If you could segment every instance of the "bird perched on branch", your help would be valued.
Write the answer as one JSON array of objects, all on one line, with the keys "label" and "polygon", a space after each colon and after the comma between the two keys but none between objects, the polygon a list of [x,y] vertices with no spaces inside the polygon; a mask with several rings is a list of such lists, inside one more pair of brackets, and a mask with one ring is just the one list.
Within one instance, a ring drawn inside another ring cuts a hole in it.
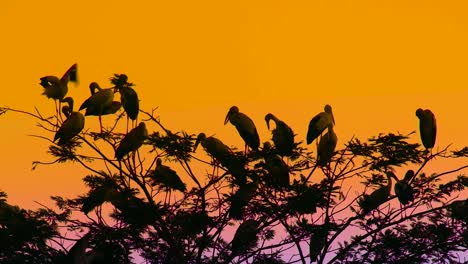
[{"label": "bird perched on branch", "polygon": [[[125,111],[127,115],[127,122],[129,117],[132,121],[136,121],[139,111],[139,99],[137,94],[135,90],[131,88],[134,84],[128,82],[128,76],[124,74],[115,74],[113,78],[111,78],[111,83],[115,85],[115,88],[120,92],[121,98],[121,102]],[[128,128],[128,122],[127,125]]]},{"label": "bird perched on branch", "polygon": [[405,205],[414,200],[414,191],[412,187],[410,186],[409,181],[413,178],[415,174],[413,170],[408,170],[406,173],[404,178],[400,181],[393,173],[394,172],[389,172],[393,178],[397,181],[394,186],[396,195],[401,204]]},{"label": "bird perched on branch", "polygon": [[248,205],[248,204],[255,195],[258,186],[256,182],[251,182],[253,183],[248,183],[240,185],[238,190],[227,199],[230,201],[229,216],[233,218],[238,220],[242,219],[242,211],[244,207]]},{"label": "bird perched on branch", "polygon": [[337,143],[337,136],[334,131],[333,128],[333,124],[329,123],[327,132],[320,140],[317,146],[317,164],[320,166],[324,166],[329,163],[331,159],[333,156]]},{"label": "bird perched on branch", "polygon": [[285,187],[289,186],[290,181],[289,172],[289,168],[287,165],[279,155],[270,155],[266,157],[265,158],[265,162],[266,168],[269,172],[268,179],[265,179],[265,181],[275,187]]},{"label": "bird perched on branch", "polygon": [[58,131],[56,133],[54,139],[54,143],[57,139],[60,146],[61,145],[67,142],[77,135],[83,130],[85,123],[85,119],[83,115],[79,112],[74,112],[73,107],[74,103],[72,97],[66,97],[60,101],[68,103],[68,106],[63,106],[62,111],[67,118],[62,124]]},{"label": "bird perched on branch", "polygon": [[238,184],[242,184],[246,182],[246,171],[244,165],[234,154],[228,146],[227,146],[221,141],[213,136],[207,137],[205,133],[200,133],[197,138],[194,148],[194,153],[196,150],[198,145],[201,144],[205,150],[215,161],[220,163],[223,167],[227,168]]},{"label": "bird perched on branch", "polygon": [[[102,110],[98,107],[97,107],[92,106],[87,108],[86,107],[85,116],[99,116],[113,114],[117,112],[121,107],[121,103],[117,101],[112,101],[110,105],[104,106]],[[90,85],[91,98],[96,92],[96,90],[98,86],[94,85]]]},{"label": "bird perched on branch", "polygon": [[247,146],[254,150],[258,150],[260,143],[259,136],[254,123],[248,116],[243,113],[239,112],[238,106],[232,106],[227,114],[224,123],[225,126],[229,122],[235,126],[238,132],[244,141],[246,145],[245,144],[245,149],[247,152]]},{"label": "bird perched on branch", "polygon": [[[110,107],[112,104],[114,96],[114,89],[112,88],[106,89],[102,89],[96,82],[92,82],[89,87],[92,95],[86,100],[83,103],[78,110],[86,109],[87,112],[96,113],[99,117],[99,121],[101,130],[102,132],[102,122],[101,117],[103,114],[105,109]],[[96,94],[95,89],[99,90]]]},{"label": "bird perched on branch", "polygon": [[70,67],[60,79],[56,76],[46,76],[39,79],[41,80],[40,84],[44,89],[43,94],[47,96],[47,98],[51,98],[55,100],[62,100],[68,92],[68,82],[78,82],[77,71],[77,64],[75,63]]},{"label": "bird perched on branch", "polygon": [[393,178],[391,174],[387,173],[387,178],[388,180],[387,185],[383,186],[378,189],[374,191],[369,195],[365,194],[364,195],[358,202],[362,210],[363,215],[365,215],[375,209],[376,209],[382,204],[387,201],[391,191],[392,182],[391,178]]},{"label": "bird perched on branch", "polygon": [[[46,97],[54,99],[55,105],[56,110],[57,114],[61,106],[61,101],[66,95],[68,91],[68,82],[73,82],[78,83],[77,68],[77,64],[75,63],[70,67],[60,79],[56,76],[45,76],[40,78],[41,81],[40,84],[44,89],[44,91],[42,94],[48,96]],[[60,103],[57,105],[57,101]]]},{"label": "bird perched on branch", "polygon": [[428,109],[422,110],[424,109],[419,108],[416,112],[416,116],[419,118],[420,122],[420,136],[423,144],[426,149],[430,149],[434,147],[436,139],[437,128],[436,121],[434,114]]},{"label": "bird perched on branch", "polygon": [[140,122],[138,126],[131,130],[122,140],[117,148],[115,152],[115,157],[119,160],[120,160],[129,153],[136,150],[141,147],[144,141],[148,136],[148,132],[146,126],[144,122]]},{"label": "bird perched on branch", "polygon": [[160,184],[170,189],[173,189],[178,190],[182,192],[186,191],[186,184],[182,182],[182,181],[175,171],[173,170],[169,167],[168,166],[162,165],[162,159],[158,158],[156,163],[156,167],[151,176],[150,176],[153,181],[151,184],[153,186]]},{"label": "bird perched on branch", "polygon": [[270,120],[274,121],[276,125],[276,128],[272,130],[272,139],[275,145],[275,147],[279,155],[284,156],[291,156],[295,145],[294,142],[294,134],[291,128],[284,122],[269,112],[265,117],[266,124],[268,129],[270,129]]},{"label": "bird perched on branch", "polygon": [[258,239],[257,235],[259,230],[258,229],[260,222],[252,219],[247,220],[240,224],[236,231],[233,239],[231,243],[231,248],[232,256],[237,256],[246,252],[256,246]]},{"label": "bird perched on branch", "polygon": [[322,112],[313,117],[309,123],[307,135],[307,144],[309,144],[313,142],[318,136],[320,136],[325,129],[330,127],[330,125],[334,125],[336,123],[335,122],[331,106],[327,104],[324,108],[324,112]]}]

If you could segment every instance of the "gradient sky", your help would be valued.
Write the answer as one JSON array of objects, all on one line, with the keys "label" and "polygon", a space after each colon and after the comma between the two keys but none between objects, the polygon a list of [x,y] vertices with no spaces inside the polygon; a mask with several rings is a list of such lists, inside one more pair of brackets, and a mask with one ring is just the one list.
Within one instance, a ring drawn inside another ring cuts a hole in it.
[{"label": "gradient sky", "polygon": [[[264,114],[271,112],[288,123],[298,135],[299,140],[304,140],[309,120],[328,103],[333,106],[340,147],[354,135],[363,139],[383,131],[408,133],[418,128],[417,107],[430,108],[436,116],[438,124],[437,148],[452,143],[455,148],[468,145],[467,101],[468,97],[468,3],[464,1],[395,0],[387,1],[232,1],[3,1],[0,5],[1,58],[0,62],[3,91],[0,104],[33,112],[35,106],[46,114],[52,114],[54,103],[43,96],[39,78],[46,75],[61,75],[76,61],[79,65],[80,85],[69,85],[69,95],[73,96],[78,105],[89,96],[88,84],[95,80],[105,87],[113,73],[126,73],[135,84],[145,110],[157,107],[163,123],[174,131],[182,129],[190,133],[205,132],[209,135],[215,134],[227,144],[242,147],[241,140],[233,126],[223,126],[224,118],[230,106],[236,105],[255,121],[263,142],[271,137],[264,123]],[[0,189],[8,193],[11,203],[33,208],[35,201],[48,204],[50,195],[72,196],[85,191],[81,182],[85,170],[73,165],[43,166],[31,171],[32,160],[49,161],[53,158],[47,155],[47,142],[27,135],[41,133],[31,118],[13,113],[0,117],[1,178]],[[427,168],[435,170],[449,169],[457,163],[439,160]],[[96,118],[86,119],[87,126],[97,125]],[[419,142],[419,135],[415,134],[412,141]]]}]

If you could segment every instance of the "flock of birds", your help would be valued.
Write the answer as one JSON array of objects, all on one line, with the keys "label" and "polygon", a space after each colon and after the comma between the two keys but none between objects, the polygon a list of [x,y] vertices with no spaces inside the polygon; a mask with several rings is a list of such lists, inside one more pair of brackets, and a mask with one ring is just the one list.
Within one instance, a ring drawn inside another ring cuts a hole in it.
[{"label": "flock of birds", "polygon": [[[102,130],[101,116],[116,113],[123,106],[127,116],[127,132],[128,130],[128,119],[132,120],[132,128],[121,141],[115,151],[115,157],[120,160],[130,153],[135,151],[141,146],[148,135],[145,123],[141,122],[135,127],[139,111],[139,102],[137,94],[128,81],[128,77],[124,74],[116,75],[110,80],[115,87],[103,89],[95,82],[89,84],[91,95],[80,107],[78,111],[74,111],[73,98],[66,97],[68,90],[68,82],[77,82],[77,65],[73,64],[60,79],[55,76],[47,76],[40,78],[40,85],[45,89],[43,94],[55,100],[57,113],[62,103],[67,103],[61,110],[66,119],[55,134],[54,142],[58,140],[59,145],[65,144],[78,135],[85,126],[85,116],[97,116]],[[212,136],[208,137],[203,133],[199,133],[194,146],[194,153],[200,143],[215,162],[228,169],[239,184],[239,190],[231,198],[232,205],[230,211],[231,216],[240,219],[242,207],[248,203],[257,186],[246,182],[246,170],[244,164],[233,158],[233,151],[220,140]],[[270,151],[273,147],[268,141],[264,144],[263,151],[271,153],[265,157],[266,167],[278,186],[289,186],[289,168],[282,158],[294,155],[293,151],[296,145],[293,130],[284,122],[269,112],[265,117],[266,124],[269,130],[271,121],[275,122],[275,127],[272,131],[272,139],[275,151]],[[317,166],[327,166],[334,154],[338,138],[334,131],[335,119],[330,105],[326,105],[323,111],[313,117],[309,123],[306,139],[307,144],[311,144],[315,139],[317,146]],[[388,183],[370,194],[366,194],[358,201],[364,215],[377,208],[386,201],[390,194],[392,179],[396,179],[395,192],[401,204],[405,205],[414,199],[413,190],[409,184],[415,173],[410,169],[401,181],[393,172],[387,172]],[[231,106],[224,121],[225,125],[229,122],[234,126],[245,143],[245,154],[249,151],[259,151],[260,145],[260,139],[254,122],[236,106]],[[421,141],[426,149],[432,149],[435,144],[437,127],[434,114],[429,110],[418,109],[415,114],[419,119]],[[162,160],[158,158],[156,167],[153,173],[153,186],[159,184],[166,187],[184,192],[187,188],[176,172],[169,167],[162,164]],[[237,253],[243,246],[242,239],[255,233],[260,222],[253,220],[248,220],[239,226],[232,242],[232,251]],[[120,92],[121,102],[114,101],[115,92]],[[84,115],[79,111],[86,110]]]}]

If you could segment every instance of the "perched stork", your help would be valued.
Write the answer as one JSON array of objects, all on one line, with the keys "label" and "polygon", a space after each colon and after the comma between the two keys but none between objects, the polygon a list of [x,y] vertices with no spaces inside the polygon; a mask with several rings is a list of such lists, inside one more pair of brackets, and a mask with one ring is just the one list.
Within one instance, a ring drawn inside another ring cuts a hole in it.
[{"label": "perched stork", "polygon": [[423,144],[426,149],[430,149],[434,147],[436,139],[437,128],[436,124],[436,120],[434,114],[428,109],[424,110],[420,108],[416,110],[416,116],[419,118],[420,122],[420,136]]},{"label": "perched stork", "polygon": [[404,178],[400,181],[393,172],[388,172],[392,178],[394,178],[396,181],[394,188],[395,193],[397,197],[401,204],[405,205],[414,200],[414,191],[412,187],[410,186],[409,181],[413,178],[415,174],[413,170],[408,170],[406,173]]},{"label": "perched stork", "polygon": [[327,132],[320,140],[318,145],[317,146],[317,164],[320,166],[326,166],[333,156],[337,143],[337,136],[333,130],[333,124],[329,123]]},{"label": "perched stork", "polygon": [[387,185],[383,186],[378,189],[374,191],[369,195],[365,194],[364,195],[358,202],[362,210],[362,214],[365,215],[372,211],[372,210],[376,209],[382,204],[387,201],[391,191],[392,182],[391,178],[393,178],[391,174],[387,173],[388,182]]},{"label": "perched stork", "polygon": [[331,106],[327,104],[324,108],[324,112],[322,112],[313,117],[309,123],[307,135],[307,144],[309,144],[313,142],[325,129],[330,127],[330,124],[334,126],[335,122]]},{"label": "perched stork", "polygon": [[201,144],[207,153],[216,161],[220,163],[223,167],[227,168],[230,173],[236,178],[238,184],[242,184],[246,182],[246,171],[243,163],[236,159],[230,148],[223,143],[218,139],[212,136],[206,137],[206,133],[200,133],[197,138],[194,148],[194,153],[196,150],[198,145]]},{"label": "perched stork", "polygon": [[455,219],[461,220],[465,222],[468,222],[468,199],[464,200],[458,200],[451,203],[448,208],[451,214],[451,217]]},{"label": "perched stork", "polygon": [[131,88],[134,84],[128,82],[128,76],[124,74],[115,74],[111,80],[112,84],[114,84],[116,89],[120,92],[121,96],[121,101],[124,109],[127,114],[127,122],[129,118],[134,121],[137,119],[139,111],[139,101],[138,96],[135,90]]},{"label": "perched stork", "polygon": [[186,184],[182,182],[182,181],[175,171],[170,168],[170,167],[163,165],[162,164],[162,160],[158,157],[156,164],[156,168],[150,178],[154,181],[150,184],[153,186],[160,184],[170,189],[178,190],[182,192],[186,192]]},{"label": "perched stork", "polygon": [[78,82],[77,69],[77,64],[75,63],[70,67],[60,79],[56,76],[47,76],[40,78],[40,85],[44,88],[44,92],[42,94],[47,96],[47,98],[51,98],[55,100],[57,114],[60,107],[60,102],[57,108],[57,101],[61,101],[66,95],[68,91],[68,82]]},{"label": "perched stork", "polygon": [[232,195],[227,199],[230,201],[229,216],[235,219],[240,220],[242,219],[242,211],[245,206],[247,206],[250,201],[255,195],[258,186],[257,183],[251,182],[253,183],[249,183],[241,185],[240,185],[238,190]]},{"label": "perched stork", "polygon": [[229,122],[235,126],[238,132],[246,144],[246,152],[247,150],[247,146],[254,150],[258,150],[260,143],[259,136],[254,123],[248,116],[243,113],[239,112],[238,106],[232,106],[229,111],[225,119],[224,124],[225,126]]},{"label": "perched stork", "polygon": [[[114,96],[114,92],[112,88],[106,89],[102,89],[96,82],[92,82],[89,87],[92,95],[86,100],[83,103],[78,110],[86,109],[87,112],[95,113],[99,116],[99,120],[101,131],[102,133],[102,122],[101,117],[105,111],[104,110],[112,105],[113,100]],[[95,89],[99,90],[96,94]]]},{"label": "perched stork", "polygon": [[62,111],[67,118],[62,124],[58,131],[56,133],[54,138],[54,142],[59,139],[58,144],[61,145],[67,142],[77,135],[83,130],[85,123],[85,119],[83,115],[79,112],[73,112],[73,100],[70,96],[65,98],[60,101],[68,103],[68,106],[63,106]]},{"label": "perched stork", "polygon": [[281,156],[291,156],[294,148],[294,134],[291,128],[285,123],[269,112],[265,117],[266,124],[268,129],[270,129],[270,120],[274,120],[276,127],[272,132],[272,139],[275,145],[276,149]]},{"label": "perched stork", "polygon": [[[85,116],[99,116],[113,114],[117,112],[121,107],[121,103],[117,101],[112,101],[111,104],[102,109],[102,112],[98,112],[101,110],[99,108],[95,107],[90,107],[86,108]],[[96,85],[92,85],[94,86],[90,86],[91,97],[95,94],[95,90],[97,89]]]},{"label": "perched stork", "polygon": [[259,221],[251,219],[247,220],[240,224],[236,231],[233,239],[231,243],[231,251],[232,253],[231,258],[242,254],[255,247],[257,243],[258,239],[257,234],[259,225],[260,225]]},{"label": "perched stork", "polygon": [[148,134],[145,123],[144,122],[140,122],[138,126],[131,130],[122,140],[117,148],[115,153],[115,157],[119,160],[120,160],[129,153],[133,151],[135,151],[140,147],[141,147],[145,139],[147,138]]},{"label": "perched stork", "polygon": [[269,173],[269,178],[265,181],[276,187],[285,187],[289,186],[290,181],[289,172],[289,168],[287,165],[279,155],[270,155],[272,156],[267,156],[265,160],[266,164],[266,169],[267,169]]},{"label": "perched stork", "polygon": [[309,254],[311,262],[311,263],[317,261],[317,259],[320,253],[323,249],[327,241],[329,233],[329,229],[328,225],[324,224],[325,225],[313,226],[313,228],[314,228],[310,238],[309,250]]}]

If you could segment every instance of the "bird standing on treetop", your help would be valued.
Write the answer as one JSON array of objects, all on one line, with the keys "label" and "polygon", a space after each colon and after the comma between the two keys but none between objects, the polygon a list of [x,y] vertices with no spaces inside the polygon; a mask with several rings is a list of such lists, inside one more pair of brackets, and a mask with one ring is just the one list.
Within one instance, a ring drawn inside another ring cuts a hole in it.
[{"label": "bird standing on treetop", "polygon": [[392,178],[391,174],[387,173],[388,182],[387,185],[383,186],[378,189],[374,191],[369,195],[365,194],[364,195],[358,202],[358,203],[362,209],[363,215],[365,215],[371,211],[378,208],[380,205],[387,201],[388,197],[390,194],[392,183],[391,176]]},{"label": "bird standing on treetop", "polygon": [[414,200],[414,193],[413,188],[409,185],[409,181],[413,178],[415,174],[413,170],[408,170],[405,175],[404,179],[400,181],[393,172],[387,172],[398,182],[396,182],[394,187],[396,195],[401,204],[405,205]]},{"label": "bird standing on treetop", "polygon": [[434,114],[428,109],[424,110],[420,108],[416,110],[416,116],[419,118],[420,122],[420,136],[423,144],[426,149],[429,149],[434,147],[436,139],[437,128],[436,121]]},{"label": "bird standing on treetop", "polygon": [[117,148],[115,153],[115,157],[119,160],[120,160],[129,153],[133,151],[135,151],[140,147],[141,147],[145,139],[147,138],[148,134],[145,123],[144,122],[140,122],[138,126],[131,130],[122,140]]},{"label": "bird standing on treetop", "polygon": [[309,123],[307,135],[307,144],[309,144],[313,142],[325,129],[331,127],[328,125],[334,125],[335,123],[334,117],[332,112],[332,108],[331,106],[327,104],[324,108],[324,112],[322,112],[313,117]]},{"label": "bird standing on treetop", "polygon": [[232,155],[232,153],[231,149],[227,146],[220,140],[212,136],[208,137],[207,138],[205,133],[200,133],[198,136],[194,146],[193,152],[195,152],[197,148],[197,147],[200,143],[202,146],[209,155],[224,166],[226,166],[228,162]]},{"label": "bird standing on treetop", "polygon": [[162,159],[158,158],[156,163],[156,167],[154,171],[151,176],[151,179],[154,181],[150,184],[153,186],[160,184],[168,188],[178,190],[182,192],[186,191],[186,184],[182,182],[182,181],[175,171],[173,170],[169,167],[168,166],[162,165]]},{"label": "bird standing on treetop", "polygon": [[276,123],[276,128],[272,132],[272,139],[275,145],[277,152],[282,156],[291,156],[294,148],[294,134],[291,128],[285,123],[269,112],[265,117],[266,124],[268,129],[270,129],[269,123],[271,119]]},{"label": "bird standing on treetop", "polygon": [[[104,115],[113,114],[117,112],[121,107],[121,103],[117,101],[112,101],[111,104],[103,108],[102,111],[97,107],[90,107],[86,108],[85,115],[86,116],[100,116]],[[95,93],[96,88],[97,89],[96,85],[90,85],[91,98]]]},{"label": "bird standing on treetop", "polygon": [[[103,114],[105,109],[111,106],[114,96],[114,92],[112,88],[106,89],[102,89],[96,82],[92,82],[89,87],[92,95],[86,100],[83,103],[78,110],[86,109],[90,112],[95,113],[99,116],[99,120],[101,131],[102,133],[102,122],[101,117]],[[99,89],[97,93],[95,93],[95,89]]]},{"label": "bird standing on treetop", "polygon": [[333,156],[337,143],[337,136],[333,130],[333,124],[329,123],[327,132],[320,140],[318,145],[317,146],[317,164],[320,166],[324,166],[330,161]]},{"label": "bird standing on treetop", "polygon": [[237,159],[228,146],[227,146],[221,141],[213,136],[207,137],[205,133],[200,133],[197,138],[195,143],[193,152],[196,152],[197,147],[200,143],[208,154],[216,161],[220,163],[223,167],[227,168],[231,174],[237,179],[237,183],[241,184],[246,182],[246,171],[243,163]]},{"label": "bird standing on treetop", "polygon": [[236,128],[238,132],[247,145],[245,149],[247,152],[247,146],[254,150],[258,150],[260,143],[259,136],[254,123],[248,116],[240,112],[237,106],[232,106],[229,111],[225,119],[224,124],[225,125],[230,121]]},{"label": "bird standing on treetop", "polygon": [[67,142],[80,133],[84,127],[85,123],[85,119],[83,115],[79,112],[73,112],[73,100],[70,96],[65,98],[60,101],[68,103],[68,106],[63,106],[62,111],[67,118],[62,124],[58,131],[56,133],[54,138],[54,142],[59,139],[58,144],[61,145]]},{"label": "bird standing on treetop", "polygon": [[121,101],[125,111],[127,113],[127,117],[134,121],[137,119],[139,111],[139,101],[138,96],[135,90],[131,88],[134,84],[128,82],[128,76],[124,74],[115,74],[113,78],[111,78],[111,83],[114,84],[116,89],[120,92],[121,96]]},{"label": "bird standing on treetop", "polygon": [[[62,100],[68,92],[68,82],[78,82],[77,69],[77,64],[75,63],[70,67],[60,79],[55,76],[46,76],[39,79],[41,80],[40,84],[44,89],[43,94],[47,96],[47,98],[51,98],[55,100],[55,102]],[[56,105],[56,110],[58,113],[57,103]]]}]

